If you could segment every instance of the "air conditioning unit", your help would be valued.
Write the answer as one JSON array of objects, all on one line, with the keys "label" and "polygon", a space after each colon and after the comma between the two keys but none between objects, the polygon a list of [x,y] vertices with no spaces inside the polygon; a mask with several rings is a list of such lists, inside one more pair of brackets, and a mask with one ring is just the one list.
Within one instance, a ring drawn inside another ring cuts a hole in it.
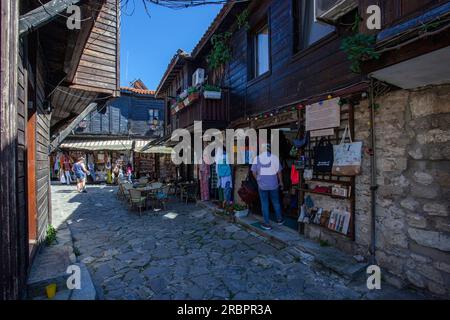
[{"label": "air conditioning unit", "polygon": [[343,16],[354,9],[358,7],[358,0],[314,0],[315,4],[315,9],[316,19],[330,24],[334,24]]},{"label": "air conditioning unit", "polygon": [[205,81],[205,70],[201,68],[198,68],[194,73],[192,77],[192,82],[193,86],[195,86],[203,84]]}]

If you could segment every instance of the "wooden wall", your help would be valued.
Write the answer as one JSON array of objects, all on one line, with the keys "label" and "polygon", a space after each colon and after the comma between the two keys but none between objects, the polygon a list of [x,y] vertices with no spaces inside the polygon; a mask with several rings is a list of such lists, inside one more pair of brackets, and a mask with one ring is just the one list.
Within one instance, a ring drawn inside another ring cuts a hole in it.
[{"label": "wooden wall", "polygon": [[105,106],[104,112],[92,111],[86,119],[86,128],[77,127],[76,134],[100,134],[121,135],[144,136],[150,137],[154,135],[150,123],[149,110],[159,110],[160,121],[164,121],[164,101],[156,99],[152,96],[138,95],[122,94],[121,97],[114,99]]},{"label": "wooden wall", "polygon": [[428,9],[441,4],[448,2],[448,0],[359,0],[359,8],[361,16],[365,16],[365,11],[369,5],[379,5],[381,9],[382,15],[382,28],[389,27],[398,23],[402,21],[407,20],[425,12]]},{"label": "wooden wall", "polygon": [[119,54],[120,50],[119,45],[120,21],[118,0],[103,0],[105,1],[95,22],[83,51],[73,82],[72,88],[86,89],[109,94],[118,95],[118,89],[120,85],[119,65],[120,61]]},{"label": "wooden wall", "polygon": [[292,0],[278,0],[274,1],[264,0],[252,12],[249,19],[251,27],[257,24],[264,18],[268,17],[270,32],[270,52],[271,70],[269,74],[254,80],[249,80],[249,62],[248,33],[243,29],[235,34],[232,40],[233,59],[229,64],[229,72],[227,83],[231,90],[231,112],[232,120],[286,105],[304,99],[359,82],[361,77],[350,72],[350,65],[344,52],[340,49],[343,29],[338,31],[324,38],[310,47],[297,53],[294,52],[293,35]]},{"label": "wooden wall", "polygon": [[[23,87],[18,88],[18,82],[23,80],[23,71],[18,69],[18,13],[18,1],[0,0],[0,95],[0,190],[0,299],[19,299],[24,289],[27,264],[27,257],[25,244],[26,234],[26,226],[24,212],[18,202],[24,199],[20,197],[17,181],[22,174],[18,170],[19,150],[23,151],[23,142],[20,147],[19,141],[18,126],[21,127],[23,137],[23,123],[18,123],[18,115],[23,109],[23,101],[18,102],[18,94],[24,96]],[[19,110],[21,104],[22,108]]]}]

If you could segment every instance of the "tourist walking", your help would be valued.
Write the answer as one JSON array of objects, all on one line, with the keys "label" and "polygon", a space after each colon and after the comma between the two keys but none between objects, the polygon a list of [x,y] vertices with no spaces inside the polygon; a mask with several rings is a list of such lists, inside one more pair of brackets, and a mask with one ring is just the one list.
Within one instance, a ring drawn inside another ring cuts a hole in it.
[{"label": "tourist walking", "polygon": [[81,193],[81,192],[86,193],[86,175],[90,173],[89,172],[86,168],[83,157],[80,157],[74,165],[72,169],[76,177],[77,181],[77,191]]}]

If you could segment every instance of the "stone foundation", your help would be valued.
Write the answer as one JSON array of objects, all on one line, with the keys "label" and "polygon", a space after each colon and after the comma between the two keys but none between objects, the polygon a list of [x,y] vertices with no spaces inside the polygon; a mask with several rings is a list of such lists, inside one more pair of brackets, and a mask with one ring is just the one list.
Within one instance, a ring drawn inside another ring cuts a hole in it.
[{"label": "stone foundation", "polygon": [[[397,90],[376,99],[380,107],[376,112],[375,128],[376,132],[377,179],[379,186],[376,203],[376,256],[378,264],[382,267],[384,279],[397,286],[414,286],[444,297],[450,297],[450,103],[450,86],[441,86],[415,91]],[[311,237],[326,240],[346,251],[368,257],[368,250],[370,242],[370,158],[366,152],[363,161],[363,174],[356,179],[356,239],[355,243],[316,227],[309,227],[307,235]],[[370,117],[368,100],[364,100],[355,109],[355,128],[356,140],[363,141],[365,147],[369,146]]]},{"label": "stone foundation", "polygon": [[[450,297],[450,101],[450,86],[441,86],[415,91],[397,90],[376,99],[380,107],[376,112],[375,128],[376,132],[377,180],[379,186],[376,203],[376,253],[377,263],[382,267],[384,280],[399,287],[412,286],[426,290],[443,297]],[[313,239],[318,239],[349,253],[369,257],[370,236],[370,157],[366,152],[363,157],[363,174],[357,177],[356,184],[355,241],[313,225],[307,225],[305,232],[306,236]],[[363,100],[360,105],[355,107],[355,140],[364,142],[364,147],[369,147],[370,131],[370,118],[369,101]],[[313,198],[317,207],[332,208],[340,204],[336,200],[314,194]]]}]

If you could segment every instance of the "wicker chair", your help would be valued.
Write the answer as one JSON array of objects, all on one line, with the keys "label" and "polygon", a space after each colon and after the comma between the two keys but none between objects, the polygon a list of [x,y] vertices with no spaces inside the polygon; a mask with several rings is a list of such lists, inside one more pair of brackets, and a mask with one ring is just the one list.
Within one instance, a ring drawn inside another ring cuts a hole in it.
[{"label": "wicker chair", "polygon": [[130,208],[138,208],[139,210],[139,214],[141,217],[142,213],[142,208],[145,208],[146,206],[146,197],[144,196],[142,196],[142,194],[139,190],[131,189],[129,190],[130,198]]},{"label": "wicker chair", "polygon": [[180,200],[184,201],[185,200],[187,205],[189,200],[195,200],[195,202],[197,202],[198,196],[198,184],[191,184],[184,187],[184,191],[182,194],[182,199]]},{"label": "wicker chair", "polygon": [[128,183],[123,183],[125,184],[122,184],[124,200],[126,200],[129,204],[130,202],[130,190],[134,189],[132,185]]},{"label": "wicker chair", "polygon": [[169,200],[169,197],[170,185],[167,185],[165,186],[155,194],[155,199],[162,207],[165,212],[166,209],[166,205]]}]

